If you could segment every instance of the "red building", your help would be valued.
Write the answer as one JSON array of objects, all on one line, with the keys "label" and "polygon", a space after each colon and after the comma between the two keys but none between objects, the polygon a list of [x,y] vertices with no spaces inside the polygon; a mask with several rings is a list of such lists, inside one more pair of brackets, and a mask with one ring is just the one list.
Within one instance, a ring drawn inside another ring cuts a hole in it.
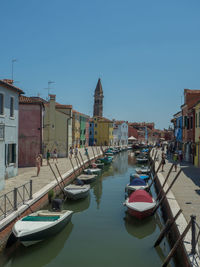
[{"label": "red building", "polygon": [[136,138],[137,140],[138,138],[138,130],[132,126],[128,124],[128,137],[131,137],[132,136]]},{"label": "red building", "polygon": [[38,153],[42,154],[43,129],[43,120],[44,106],[43,102],[39,99],[30,97],[20,96],[19,101],[19,137],[18,154],[19,152],[18,161],[19,167],[26,167],[35,166],[35,158]]}]

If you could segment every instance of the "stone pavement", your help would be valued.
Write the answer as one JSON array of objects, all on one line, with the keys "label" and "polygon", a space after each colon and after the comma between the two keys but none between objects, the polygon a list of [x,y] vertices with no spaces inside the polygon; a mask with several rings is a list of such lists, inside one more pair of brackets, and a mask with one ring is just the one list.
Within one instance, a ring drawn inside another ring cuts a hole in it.
[{"label": "stone pavement", "polygon": [[[44,158],[43,162],[43,166],[41,168],[40,173],[38,177],[36,175],[36,167],[19,168],[18,171],[18,175],[15,177],[10,178],[5,180],[5,188],[0,192],[0,196],[14,189],[14,187],[18,187],[26,183],[31,179],[32,179],[33,183],[33,194],[37,192],[43,187],[55,179],[52,172],[47,164],[46,160]],[[57,164],[60,171],[61,175],[72,169],[72,167],[69,158],[58,158],[58,162]],[[80,148],[79,150],[82,154],[83,160],[87,160],[87,157],[84,152],[84,148]],[[88,147],[88,151],[89,155],[90,158],[94,157],[94,155],[91,147]],[[76,159],[75,161],[74,156],[72,160],[74,166],[77,166]],[[96,149],[94,146],[94,151],[96,157],[97,153]],[[53,168],[53,159],[51,159],[50,162]],[[101,148],[98,148],[99,152],[101,152]],[[60,175],[56,172],[57,177]],[[80,162],[81,160],[79,156]],[[55,167],[54,170],[56,170]]]},{"label": "stone pavement", "polygon": [[[200,168],[198,168],[193,165],[186,162],[182,162],[181,164],[178,164],[177,168],[177,172],[173,169],[168,180],[167,184],[170,185],[174,178],[176,174],[180,169],[181,167],[182,171],[180,175],[172,187],[172,191],[179,205],[183,212],[184,217],[185,217],[188,223],[190,219],[190,215],[196,215],[196,220],[199,225],[200,225]],[[168,158],[164,167],[164,172],[160,172],[162,173],[164,177],[166,177],[172,163],[172,159]],[[160,149],[158,153],[159,155],[159,162],[161,159],[161,153]]]}]

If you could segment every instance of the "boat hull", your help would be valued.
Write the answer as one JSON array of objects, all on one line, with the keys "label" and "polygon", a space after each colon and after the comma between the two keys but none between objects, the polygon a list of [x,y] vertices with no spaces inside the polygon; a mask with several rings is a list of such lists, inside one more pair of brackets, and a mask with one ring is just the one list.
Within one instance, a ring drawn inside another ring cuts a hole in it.
[{"label": "boat hull", "polygon": [[86,198],[89,194],[89,190],[84,192],[78,193],[72,193],[68,191],[65,190],[65,191],[67,198],[74,200],[83,199],[81,198]]},{"label": "boat hull", "polygon": [[148,210],[143,211],[139,211],[134,209],[128,208],[128,212],[131,216],[135,217],[140,220],[141,220],[152,215],[153,213],[153,209],[155,208],[152,208]]},{"label": "boat hull", "polygon": [[[40,230],[36,232],[29,234],[17,237],[20,242],[25,246],[29,246],[42,241],[53,236],[59,232],[68,224],[71,219],[72,215],[72,213],[66,217],[61,221],[57,224],[51,226],[43,230]],[[13,232],[16,237],[16,235],[15,230],[13,228]]]}]

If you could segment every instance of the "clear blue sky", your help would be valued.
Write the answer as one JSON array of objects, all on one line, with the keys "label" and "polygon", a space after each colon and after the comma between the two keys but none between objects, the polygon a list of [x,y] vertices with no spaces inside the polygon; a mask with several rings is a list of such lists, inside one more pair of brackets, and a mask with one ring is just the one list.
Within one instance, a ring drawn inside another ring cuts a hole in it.
[{"label": "clear blue sky", "polygon": [[180,106],[184,88],[200,89],[200,0],[194,0],[79,0],[19,0],[15,1],[3,0],[0,3],[1,14],[0,19],[0,78],[11,78],[11,61],[13,57],[19,61],[14,64],[14,78],[17,86],[23,89],[28,96],[40,94],[42,98],[47,96],[47,84],[49,80],[57,82],[52,87],[51,93],[56,93],[57,101],[64,104],[72,104],[74,109],[92,116],[93,104],[93,94],[98,78],[101,77],[104,93],[104,117],[134,121],[154,121],[157,128],[169,127],[171,116],[178,111]]}]

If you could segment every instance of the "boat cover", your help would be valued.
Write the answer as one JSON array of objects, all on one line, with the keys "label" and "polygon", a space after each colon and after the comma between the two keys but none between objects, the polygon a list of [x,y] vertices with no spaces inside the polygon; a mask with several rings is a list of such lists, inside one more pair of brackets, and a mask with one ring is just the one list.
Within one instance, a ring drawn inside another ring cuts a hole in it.
[{"label": "boat cover", "polygon": [[59,219],[61,217],[59,216],[27,216],[23,218],[22,221],[41,221],[39,222],[44,221],[55,221]]},{"label": "boat cover", "polygon": [[81,180],[77,178],[75,180],[75,184],[78,185],[84,185],[84,182]]},{"label": "boat cover", "polygon": [[143,180],[139,178],[136,178],[132,180],[129,185],[132,186],[141,186],[139,185],[144,186],[146,185],[146,182]]},{"label": "boat cover", "polygon": [[127,202],[144,202],[153,203],[153,200],[150,194],[144,190],[140,189],[138,190],[137,190],[132,193],[131,194],[129,198],[129,201]]}]

